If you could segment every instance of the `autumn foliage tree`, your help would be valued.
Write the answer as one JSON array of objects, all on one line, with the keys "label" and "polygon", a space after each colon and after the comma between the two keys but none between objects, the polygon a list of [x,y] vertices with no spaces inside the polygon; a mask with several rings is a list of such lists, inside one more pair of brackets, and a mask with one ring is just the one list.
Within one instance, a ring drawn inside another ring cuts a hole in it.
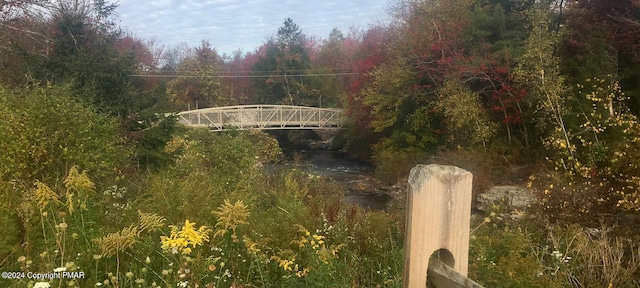
[{"label": "autumn foliage tree", "polygon": [[[510,72],[510,59],[520,53],[516,48],[525,36],[510,40],[506,38],[521,34],[524,22],[515,25],[520,19],[506,16],[505,9],[516,9],[491,1],[407,1],[399,4],[395,9],[397,24],[395,33],[400,35],[391,44],[390,61],[379,66],[371,73],[373,86],[365,90],[366,105],[371,109],[372,125],[376,130],[388,136],[396,148],[411,146],[424,150],[433,149],[439,145],[447,143],[446,139],[459,132],[450,116],[443,114],[442,107],[448,107],[449,115],[456,106],[440,103],[447,100],[452,91],[465,91],[464,86],[478,95],[477,105],[472,106],[478,111],[468,115],[478,115],[478,123],[488,120],[500,123],[508,136],[508,142],[512,141],[516,126],[523,123],[523,108],[520,104],[524,95],[513,86],[513,77]],[[444,88],[446,83],[455,83],[463,90]],[[479,142],[485,147],[489,138]],[[408,138],[417,139],[407,142]]]},{"label": "autumn foliage tree", "polygon": [[640,115],[640,56],[639,50],[640,36],[640,2],[629,0],[612,1],[600,0],[576,1],[569,4],[565,12],[566,24],[566,35],[563,39],[560,52],[562,57],[563,71],[570,78],[572,82],[584,84],[585,79],[589,79],[594,76],[601,78],[607,77],[608,74],[615,75],[624,88],[627,95],[631,111],[636,115]]},{"label": "autumn foliage tree", "polygon": [[254,88],[251,84],[251,70],[258,61],[259,59],[259,51],[250,52],[243,55],[242,50],[237,50],[222,63],[222,69],[218,72],[224,77],[220,79],[223,92],[232,95],[235,100],[238,104],[247,104],[254,103]]},{"label": "autumn foliage tree", "polygon": [[189,55],[178,65],[176,78],[169,82],[167,88],[167,93],[175,109],[179,109],[183,110],[209,107],[230,105],[234,103],[234,99],[229,95],[222,91],[220,81],[217,76],[220,69],[220,64],[221,60],[215,49],[211,48],[208,42],[203,41],[200,47],[197,47],[192,55]]},{"label": "autumn foliage tree", "polygon": [[[638,210],[638,174],[634,172],[639,163],[628,154],[638,150],[638,121],[629,105],[635,103],[626,93],[634,96],[634,85],[625,90],[623,83],[629,70],[619,63],[628,61],[618,57],[627,46],[615,42],[618,35],[603,32],[613,23],[608,23],[616,13],[609,9],[617,6],[610,3],[600,3],[593,1],[588,5],[571,6],[567,13],[570,22],[590,14],[589,9],[598,7],[609,14],[603,18],[595,17],[589,21],[603,21],[603,25],[594,29],[586,42],[581,28],[574,30],[570,26],[562,39],[550,24],[548,11],[539,9],[531,11],[532,30],[526,45],[526,53],[520,58],[517,73],[520,82],[530,90],[531,100],[536,107],[538,135],[542,137],[546,150],[546,156],[555,172],[544,175],[538,183],[543,183],[540,207],[555,217],[593,223],[599,215],[622,211]],[[567,55],[567,49],[572,50],[571,55]],[[581,59],[581,64],[575,63],[576,59]]]},{"label": "autumn foliage tree", "polygon": [[[57,86],[68,87],[69,97],[101,113],[116,117],[124,129],[121,136],[138,146],[132,158],[142,167],[154,161],[149,155],[160,155],[175,122],[158,117],[160,109],[164,108],[164,92],[158,89],[159,85],[154,79],[143,74],[156,68],[159,52],[133,35],[123,33],[112,20],[117,5],[102,1],[78,1],[60,0],[56,1],[2,1],[3,8],[0,23],[0,47],[0,63],[4,69],[0,73],[0,81],[6,86],[18,89]],[[158,145],[146,145],[152,141]]]},{"label": "autumn foliage tree", "polygon": [[259,94],[260,102],[272,104],[307,105],[313,105],[315,101],[308,96],[309,92],[304,79],[305,75],[310,67],[310,59],[305,46],[305,37],[297,24],[296,25],[290,17],[284,20],[283,26],[279,27],[275,39],[271,39],[265,46],[265,50],[259,61],[255,64],[252,70],[257,77],[254,82],[255,91]]}]

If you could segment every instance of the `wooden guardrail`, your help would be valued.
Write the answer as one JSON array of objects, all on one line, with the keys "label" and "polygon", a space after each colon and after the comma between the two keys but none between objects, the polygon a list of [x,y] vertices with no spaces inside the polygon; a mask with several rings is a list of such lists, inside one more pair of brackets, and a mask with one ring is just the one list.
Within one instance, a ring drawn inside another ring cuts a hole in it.
[{"label": "wooden guardrail", "polygon": [[427,287],[448,288],[456,288],[460,287],[469,288],[482,288],[484,287],[463,275],[459,273],[436,257],[432,257],[429,261],[429,266],[427,276]]},{"label": "wooden guardrail", "polygon": [[412,169],[409,178],[409,186],[407,198],[406,219],[406,228],[403,287],[424,287],[447,288],[455,287],[482,288],[482,286],[467,278],[469,243],[469,235],[472,193],[472,173],[454,166],[432,165],[419,165]]}]

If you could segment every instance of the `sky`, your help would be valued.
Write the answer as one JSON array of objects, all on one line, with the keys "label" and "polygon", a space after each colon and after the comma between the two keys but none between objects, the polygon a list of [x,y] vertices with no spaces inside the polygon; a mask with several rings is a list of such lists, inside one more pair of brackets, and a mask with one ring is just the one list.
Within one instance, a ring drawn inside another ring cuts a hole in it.
[{"label": "sky", "polygon": [[147,39],[155,38],[157,42],[165,47],[172,47],[184,42],[191,47],[199,46],[202,40],[206,40],[221,54],[226,53],[230,55],[233,51],[240,49],[243,53],[252,52],[277,33],[277,29],[282,26],[285,18],[291,18],[307,36],[313,36],[326,39],[333,28],[339,28],[346,36],[351,27],[366,29],[370,24],[387,21],[387,7],[391,4],[386,0],[319,0],[296,1],[289,0],[119,0],[116,11],[118,24],[132,34],[140,38]]}]

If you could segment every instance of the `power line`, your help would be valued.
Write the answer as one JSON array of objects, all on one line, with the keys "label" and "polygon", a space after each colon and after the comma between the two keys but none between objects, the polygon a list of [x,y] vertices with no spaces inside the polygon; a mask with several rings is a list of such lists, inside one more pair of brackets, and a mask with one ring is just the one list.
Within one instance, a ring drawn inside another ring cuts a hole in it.
[{"label": "power line", "polygon": [[[275,70],[226,70],[225,69],[214,71],[217,73],[223,73],[227,74],[234,73],[249,73],[253,74],[258,73],[269,73]],[[146,70],[143,72],[152,73],[181,73],[188,72],[186,73],[198,71],[193,69],[179,69],[164,71],[161,69],[157,69],[152,69]],[[353,69],[349,67],[345,67],[343,68],[316,69],[297,69],[285,70],[288,72],[310,72],[319,70],[344,71],[352,71]],[[282,69],[281,72],[285,72]],[[336,73],[338,72],[333,72]]]},{"label": "power line", "polygon": [[[273,78],[296,77],[311,77],[334,76],[339,76],[360,75],[361,73],[350,72],[348,73],[331,73],[309,74],[294,74],[262,75],[218,75],[212,77],[214,78]],[[133,74],[132,77],[146,77],[169,78],[201,78],[204,76],[188,75],[173,75],[151,74]]]}]

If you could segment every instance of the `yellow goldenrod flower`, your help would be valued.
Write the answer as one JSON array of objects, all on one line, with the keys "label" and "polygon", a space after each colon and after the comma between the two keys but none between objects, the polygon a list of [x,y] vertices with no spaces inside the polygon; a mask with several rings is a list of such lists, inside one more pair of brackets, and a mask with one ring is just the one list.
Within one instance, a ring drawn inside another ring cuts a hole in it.
[{"label": "yellow goldenrod flower", "polygon": [[105,256],[107,257],[114,256],[119,251],[123,251],[129,248],[133,247],[137,240],[138,235],[138,231],[137,227],[133,226],[129,226],[122,229],[122,230],[112,233],[106,235],[106,236],[93,240],[98,246],[102,251],[101,256]]},{"label": "yellow goldenrod flower", "polygon": [[[282,267],[284,271],[292,271],[292,267],[291,267],[294,263],[294,261],[285,259],[281,259],[279,262],[279,267]],[[292,259],[295,260],[295,259],[296,258]]]},{"label": "yellow goldenrod flower", "polygon": [[54,202],[56,205],[61,203],[57,194],[50,188],[45,184],[37,180],[35,184],[36,188],[34,199],[38,204],[39,209],[45,209],[50,201]]},{"label": "yellow goldenrod flower", "polygon": [[[73,166],[69,171],[67,178],[64,181],[65,186],[67,189],[66,194],[68,209],[70,214],[73,214],[74,208],[74,204],[76,204],[84,210],[87,210],[87,203],[88,199],[91,195],[95,194],[95,185],[89,178],[86,174],[86,170],[80,173],[77,166]],[[78,196],[75,200],[74,196]]]},{"label": "yellow goldenrod flower", "polygon": [[250,214],[248,207],[241,201],[239,200],[232,205],[229,200],[225,199],[224,204],[220,206],[217,210],[211,213],[215,214],[218,218],[217,222],[215,226],[217,230],[214,235],[214,237],[223,236],[227,231],[231,231],[235,237],[235,231],[237,227],[242,224],[248,224],[247,220]]},{"label": "yellow goldenrod flower", "polygon": [[310,269],[311,268],[305,268],[302,270],[300,270],[296,272],[296,276],[299,277],[303,277],[307,275]]},{"label": "yellow goldenrod flower", "polygon": [[171,225],[171,232],[169,237],[161,236],[162,249],[165,251],[170,251],[174,254],[180,253],[184,255],[190,254],[192,248],[209,241],[208,233],[212,231],[205,226],[202,226],[196,230],[195,227],[195,223],[189,222],[189,220],[185,220],[185,225],[179,230],[177,226]]},{"label": "yellow goldenrod flower", "polygon": [[248,252],[249,252],[252,254],[256,255],[261,252],[260,248],[258,248],[258,243],[257,243],[253,241],[248,237],[247,236],[243,236],[243,241]]}]

